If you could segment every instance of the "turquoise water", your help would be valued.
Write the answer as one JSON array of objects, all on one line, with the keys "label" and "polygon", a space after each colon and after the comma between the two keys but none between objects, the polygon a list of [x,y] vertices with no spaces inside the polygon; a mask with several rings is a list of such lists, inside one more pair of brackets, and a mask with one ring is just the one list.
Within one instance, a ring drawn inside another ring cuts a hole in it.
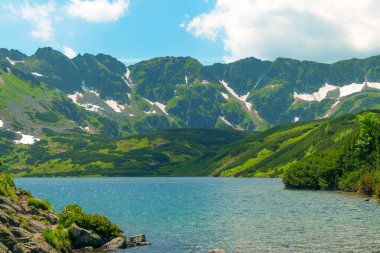
[{"label": "turquoise water", "polygon": [[30,190],[35,196],[49,200],[58,211],[68,203],[79,203],[87,212],[104,214],[123,228],[129,235],[145,233],[152,246],[144,248],[128,249],[121,252],[182,252],[206,252],[210,249],[221,248],[231,252],[380,252],[380,209],[376,201],[364,202],[360,196],[331,192],[309,191],[287,191],[279,179],[194,178],[133,178],[65,179],[16,179],[17,186]]}]

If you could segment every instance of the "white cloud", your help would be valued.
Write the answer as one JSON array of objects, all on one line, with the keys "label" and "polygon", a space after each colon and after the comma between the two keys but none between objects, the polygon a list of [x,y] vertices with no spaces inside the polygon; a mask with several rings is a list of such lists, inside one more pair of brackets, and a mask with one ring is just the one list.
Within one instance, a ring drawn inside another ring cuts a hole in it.
[{"label": "white cloud", "polygon": [[377,30],[380,26],[380,6],[377,0],[348,1],[344,0],[310,0],[306,1],[294,0],[217,0],[212,11],[198,15],[187,24],[186,29],[197,37],[203,38],[213,41],[223,41],[225,50],[225,60],[230,61],[250,56],[254,56],[266,59],[273,59],[279,56],[306,59],[329,61],[352,55],[364,55],[378,52],[380,48],[380,34]]},{"label": "white cloud", "polygon": [[16,7],[11,5],[7,7],[13,14],[17,15],[21,15],[22,18],[28,21],[32,24],[33,28],[31,35],[36,38],[43,40],[49,40],[53,37],[52,16],[53,12],[55,12],[56,8],[55,4],[52,2],[48,2],[44,4],[31,4],[27,1],[21,6]]},{"label": "white cloud", "polygon": [[63,48],[63,52],[67,57],[71,59],[76,57],[77,55],[77,54],[72,48],[64,46]]},{"label": "white cloud", "polygon": [[83,19],[89,22],[93,22],[97,23],[102,22],[111,22],[119,20],[126,12],[129,6],[129,0],[112,0],[114,1],[106,0],[70,0],[70,3],[66,7],[66,11],[68,15],[74,17]]}]

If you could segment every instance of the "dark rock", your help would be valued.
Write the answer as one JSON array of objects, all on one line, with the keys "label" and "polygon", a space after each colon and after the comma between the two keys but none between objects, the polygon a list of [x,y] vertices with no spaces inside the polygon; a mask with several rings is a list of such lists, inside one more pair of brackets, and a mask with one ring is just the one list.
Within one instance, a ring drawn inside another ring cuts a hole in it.
[{"label": "dark rock", "polygon": [[0,241],[4,247],[6,247],[10,252],[15,253],[23,253],[22,247],[19,245],[16,239],[13,235],[9,230],[8,228],[1,224],[0,225]]},{"label": "dark rock", "polygon": [[40,215],[40,211],[36,208],[33,206],[31,206],[29,212],[30,214],[35,215]]},{"label": "dark rock", "polygon": [[146,242],[146,238],[144,234],[139,234],[141,235],[136,235],[129,238],[129,241],[130,243],[138,245],[138,244]]},{"label": "dark rock", "polygon": [[8,224],[12,226],[19,226],[20,224],[20,222],[19,222],[15,219],[10,216],[4,212],[5,211],[0,210],[0,222],[3,224]]},{"label": "dark rock", "polygon": [[370,201],[370,199],[364,199],[365,203],[366,202]]},{"label": "dark rock", "polygon": [[47,220],[52,224],[56,224],[58,220],[58,216],[57,216],[52,213],[46,213],[43,215],[46,219]]},{"label": "dark rock", "polygon": [[93,231],[84,229],[79,227],[75,224],[74,223],[71,230],[70,228],[70,233],[69,233],[71,241],[72,241],[72,245],[75,249],[79,249],[84,248],[89,246],[91,247],[98,248],[105,244],[107,242],[106,241]]},{"label": "dark rock", "polygon": [[11,233],[17,238],[29,238],[27,239],[33,238],[33,234],[30,232],[20,227],[12,227],[10,230]]},{"label": "dark rock", "polygon": [[110,250],[122,249],[127,248],[128,244],[126,239],[121,237],[117,237],[108,242],[104,245],[102,247],[107,249]]}]

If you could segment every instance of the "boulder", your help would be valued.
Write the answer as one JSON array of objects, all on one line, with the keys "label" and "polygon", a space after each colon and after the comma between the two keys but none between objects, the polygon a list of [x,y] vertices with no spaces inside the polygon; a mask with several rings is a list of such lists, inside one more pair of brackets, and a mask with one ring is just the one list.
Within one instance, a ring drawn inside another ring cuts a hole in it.
[{"label": "boulder", "polygon": [[84,229],[79,227],[75,224],[73,224],[72,227],[69,232],[70,238],[72,242],[72,246],[76,249],[79,249],[87,247],[99,248],[100,247],[106,243],[106,241],[93,231]]},{"label": "boulder", "polygon": [[215,249],[208,251],[208,253],[225,253],[225,251],[220,249]]},{"label": "boulder", "polygon": [[142,243],[146,243],[146,238],[144,234],[138,234],[140,235],[136,235],[129,238],[129,242],[132,244],[138,245]]},{"label": "boulder", "polygon": [[126,239],[121,237],[117,237],[108,242],[104,245],[101,247],[108,249],[106,250],[111,250],[122,249],[127,248],[128,244]]},{"label": "boulder", "polygon": [[43,215],[46,219],[47,220],[52,224],[56,224],[58,220],[58,216],[54,215],[56,214],[50,213],[46,213]]}]

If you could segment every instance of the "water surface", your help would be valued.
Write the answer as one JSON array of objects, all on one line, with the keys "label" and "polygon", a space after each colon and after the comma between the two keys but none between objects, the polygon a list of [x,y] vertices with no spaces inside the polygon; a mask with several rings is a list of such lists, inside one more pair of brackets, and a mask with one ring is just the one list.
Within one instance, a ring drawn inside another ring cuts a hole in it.
[{"label": "water surface", "polygon": [[285,191],[280,179],[195,178],[60,178],[37,179],[21,178],[16,180],[17,186],[29,190],[36,196],[50,201],[58,211],[70,203],[79,203],[86,212],[104,214],[120,226],[129,235],[145,233],[152,246],[143,248],[125,250],[120,252],[141,252],[145,253],[158,252],[206,252],[210,249],[221,248],[231,252],[380,252],[380,212],[379,205],[376,201],[364,202],[360,196],[333,192],[311,191]]}]

